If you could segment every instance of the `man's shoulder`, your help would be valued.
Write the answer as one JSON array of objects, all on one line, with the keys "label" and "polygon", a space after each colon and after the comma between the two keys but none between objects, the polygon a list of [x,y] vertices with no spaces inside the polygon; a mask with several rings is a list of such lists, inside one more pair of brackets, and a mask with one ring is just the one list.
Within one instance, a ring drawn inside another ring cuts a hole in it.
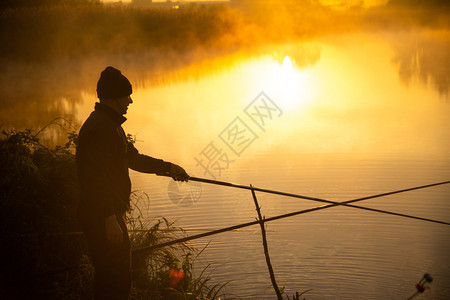
[{"label": "man's shoulder", "polygon": [[115,125],[108,117],[103,114],[98,112],[99,111],[93,111],[90,115],[86,120],[82,126],[79,133],[80,137],[84,135],[89,135],[99,133],[104,133],[110,130],[114,130],[115,126]]},{"label": "man's shoulder", "polygon": [[115,123],[106,115],[96,110],[92,112],[83,125],[83,127],[85,126],[102,127],[113,128],[117,127]]}]

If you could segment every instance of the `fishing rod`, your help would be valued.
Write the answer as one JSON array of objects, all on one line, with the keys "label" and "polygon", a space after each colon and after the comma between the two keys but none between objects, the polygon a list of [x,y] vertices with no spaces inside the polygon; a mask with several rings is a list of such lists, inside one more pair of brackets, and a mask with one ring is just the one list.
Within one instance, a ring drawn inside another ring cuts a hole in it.
[{"label": "fishing rod", "polygon": [[[450,183],[450,181],[436,183],[425,185],[378,194],[341,202],[336,202],[336,204],[330,204],[294,212],[293,212],[264,219],[264,222],[268,222],[285,218],[333,207],[338,205],[342,205],[362,201],[376,198],[400,193],[446,184]],[[182,238],[162,243],[133,250],[133,254],[139,254],[159,248],[169,246],[175,244],[184,242],[209,236],[242,228],[260,224],[260,221],[253,221],[210,231],[203,233]],[[190,177],[190,180],[199,181],[214,184],[214,180],[205,179],[194,177]],[[450,223],[411,216],[415,219],[430,221],[441,224],[450,225]],[[230,183],[221,182],[219,185],[223,185],[230,186]],[[156,174],[162,176],[169,176],[165,174]],[[248,186],[244,186],[246,190]]]},{"label": "fishing rod", "polygon": [[[249,190],[257,191],[265,193],[273,194],[290,197],[298,198],[307,200],[332,204],[328,207],[339,205],[370,211],[393,215],[421,220],[431,222],[443,224],[450,225],[450,223],[446,222],[440,221],[419,217],[398,213],[372,208],[366,207],[350,204],[354,202],[376,198],[394,194],[396,193],[410,191],[422,188],[425,188],[450,183],[450,181],[446,181],[427,185],[423,186],[410,188],[398,191],[390,192],[366,197],[348,201],[340,202],[333,201],[319,198],[301,195],[290,193],[267,189],[254,187],[255,186],[248,186],[221,181],[214,180],[196,177],[190,177],[189,180],[211,184]],[[171,177],[170,175],[166,174],[155,174],[161,176]]]}]

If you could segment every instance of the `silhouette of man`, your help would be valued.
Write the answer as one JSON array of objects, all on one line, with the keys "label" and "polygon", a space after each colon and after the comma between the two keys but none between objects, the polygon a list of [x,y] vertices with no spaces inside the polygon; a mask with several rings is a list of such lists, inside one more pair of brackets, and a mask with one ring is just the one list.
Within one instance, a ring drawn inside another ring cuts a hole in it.
[{"label": "silhouette of man", "polygon": [[112,67],[107,67],[101,74],[97,84],[97,92],[100,102],[95,104],[95,109],[88,118],[80,129],[76,157],[78,176],[82,195],[79,210],[79,218],[88,243],[89,249],[95,269],[95,299],[128,299],[131,283],[130,270],[131,262],[130,253],[131,249],[126,224],[125,213],[130,207],[131,182],[129,176],[129,168],[146,173],[169,173],[174,180],[186,181],[190,178],[183,168],[175,164],[141,154],[127,138],[121,124],[126,121],[125,115],[129,105],[133,102],[130,96],[132,92],[132,86],[126,77],[118,70]]}]

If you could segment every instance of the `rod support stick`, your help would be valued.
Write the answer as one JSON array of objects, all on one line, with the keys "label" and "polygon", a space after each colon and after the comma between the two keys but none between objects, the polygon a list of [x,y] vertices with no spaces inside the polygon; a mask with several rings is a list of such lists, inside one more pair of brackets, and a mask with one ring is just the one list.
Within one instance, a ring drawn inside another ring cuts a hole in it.
[{"label": "rod support stick", "polygon": [[[252,195],[255,205],[258,216],[258,220],[261,228],[262,239],[265,257],[266,258],[266,262],[270,276],[271,282],[277,296],[278,300],[282,300],[283,299],[279,288],[276,281],[275,276],[272,265],[270,259],[267,240],[265,228],[264,218],[261,213],[260,207],[257,200],[255,193],[255,192],[252,188],[251,191]],[[251,184],[250,187],[252,187]]]}]

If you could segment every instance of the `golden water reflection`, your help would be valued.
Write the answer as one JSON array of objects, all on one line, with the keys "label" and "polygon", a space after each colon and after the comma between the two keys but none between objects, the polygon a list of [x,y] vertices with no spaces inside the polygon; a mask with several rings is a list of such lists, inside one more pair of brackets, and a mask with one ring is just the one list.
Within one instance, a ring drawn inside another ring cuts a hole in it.
[{"label": "golden water reflection", "polygon": [[[226,56],[223,60],[227,67],[207,76],[156,86],[137,89],[134,95],[134,103],[129,112],[126,128],[129,133],[137,134],[138,144],[143,152],[160,153],[173,160],[189,164],[209,142],[217,140],[218,135],[237,117],[242,117],[259,137],[246,152],[245,157],[267,152],[290,153],[352,153],[368,157],[381,154],[405,156],[418,155],[449,156],[450,142],[447,137],[450,127],[448,120],[450,109],[447,96],[426,85],[405,85],[396,68],[395,48],[378,37],[369,35],[349,35],[338,38],[325,39],[308,45],[298,44],[297,48],[310,49],[302,53],[312,53],[315,48],[315,60],[297,65],[298,60],[287,51],[241,60],[234,55],[232,64]],[[262,130],[246,117],[243,111],[261,91],[281,108],[283,114]],[[191,72],[197,74],[205,65],[184,69],[179,76],[184,77]],[[212,65],[219,66],[222,59],[216,59]],[[288,49],[295,49],[296,45],[289,45]],[[223,142],[220,147],[228,148]]]}]

